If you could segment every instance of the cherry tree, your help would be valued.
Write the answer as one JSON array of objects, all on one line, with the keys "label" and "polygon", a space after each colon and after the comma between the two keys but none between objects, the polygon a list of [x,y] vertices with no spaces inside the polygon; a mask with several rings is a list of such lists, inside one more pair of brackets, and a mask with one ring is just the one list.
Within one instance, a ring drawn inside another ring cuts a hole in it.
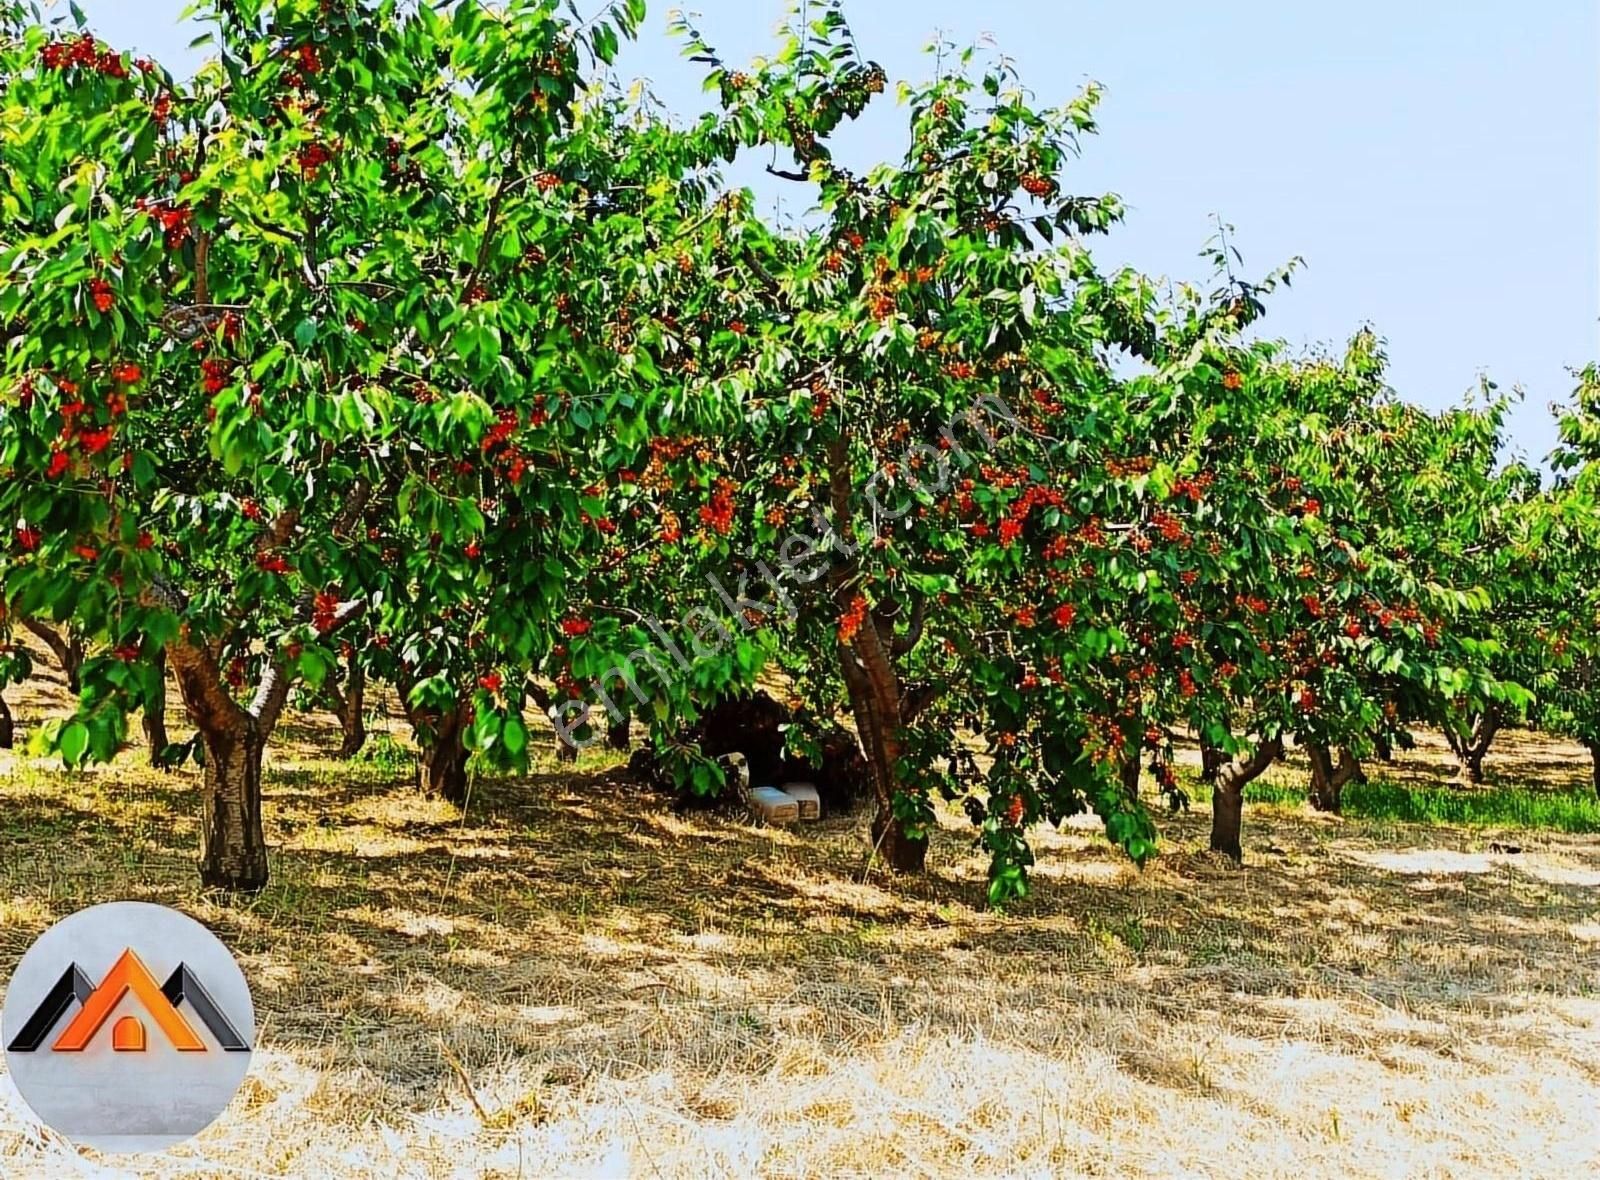
[{"label": "cherry tree", "polygon": [[[0,509],[12,527],[4,564],[6,600],[17,617],[68,623],[90,643],[78,713],[44,732],[69,764],[112,757],[125,737],[128,712],[156,707],[163,655],[197,731],[204,765],[202,880],[229,889],[261,888],[269,870],[260,814],[262,753],[296,685],[324,686],[344,631],[361,620],[417,674],[412,704],[425,712],[455,708],[460,685],[427,628],[488,586],[539,596],[494,638],[509,661],[529,662],[560,589],[562,553],[578,530],[574,488],[586,479],[564,456],[564,437],[601,428],[605,396],[626,401],[631,360],[600,339],[550,333],[559,316],[580,314],[588,277],[611,265],[607,244],[582,229],[598,212],[549,166],[574,122],[586,65],[607,60],[643,15],[637,0],[622,0],[580,29],[546,3],[458,6],[217,0],[200,11],[215,29],[217,57],[187,85],[78,31],[64,33],[10,15],[1,68],[6,116],[4,274],[0,312],[8,344],[0,406]],[[563,393],[597,398],[594,409],[554,414]],[[571,246],[571,256],[551,267],[545,236]],[[501,519],[483,509],[490,498],[515,504]]]}]

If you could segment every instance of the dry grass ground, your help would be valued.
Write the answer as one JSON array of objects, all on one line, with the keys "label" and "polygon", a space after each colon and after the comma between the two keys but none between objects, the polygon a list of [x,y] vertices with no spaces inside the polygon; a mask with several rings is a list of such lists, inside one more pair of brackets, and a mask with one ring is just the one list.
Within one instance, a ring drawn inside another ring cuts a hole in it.
[{"label": "dry grass ground", "polygon": [[[1365,824],[1258,806],[1247,813],[1248,866],[1239,871],[1203,853],[1205,812],[1168,820],[1164,856],[1141,874],[1084,826],[1042,839],[1035,896],[1003,917],[982,908],[984,866],[955,822],[937,840],[926,879],[891,881],[866,870],[862,821],[841,817],[794,833],[672,813],[596,766],[479,786],[466,818],[414,796],[399,761],[350,766],[321,759],[333,735],[315,725],[290,732],[275,751],[266,802],[274,881],[250,904],[225,904],[196,892],[194,778],[144,771],[136,759],[75,776],[0,754],[0,978],[46,925],[84,904],[131,897],[180,906],[213,926],[239,954],[256,993],[261,1050],[235,1105],[201,1138],[161,1159],[127,1162],[81,1154],[36,1127],[8,1081],[0,1078],[0,1173],[9,1176],[344,1177],[887,1175],[1345,1176],[1576,1176],[1600,1172],[1600,838],[1517,832],[1518,855],[1488,852],[1492,832]],[[1578,751],[1519,737],[1512,772],[1583,779]],[[1434,774],[1426,750],[1404,762],[1405,773]],[[23,699],[24,721],[55,701]]]}]

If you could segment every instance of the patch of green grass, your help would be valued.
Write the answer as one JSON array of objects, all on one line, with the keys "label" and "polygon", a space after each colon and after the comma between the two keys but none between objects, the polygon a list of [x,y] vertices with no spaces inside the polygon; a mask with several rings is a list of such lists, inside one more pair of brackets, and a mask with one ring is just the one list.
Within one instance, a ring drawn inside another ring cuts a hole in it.
[{"label": "patch of green grass", "polygon": [[1411,823],[1542,829],[1573,833],[1600,832],[1600,799],[1592,792],[1580,790],[1544,791],[1515,788],[1460,790],[1441,788],[1403,787],[1389,782],[1375,781],[1365,784],[1352,784],[1344,790],[1344,813],[1354,817]]},{"label": "patch of green grass", "polygon": [[1301,785],[1264,780],[1257,780],[1246,787],[1244,795],[1246,803],[1280,806],[1295,806],[1305,803],[1307,799],[1307,788]]},{"label": "patch of green grass", "polygon": [[415,763],[415,755],[387,732],[371,735],[353,761],[396,774],[412,771]]},{"label": "patch of green grass", "polygon": [[[1244,797],[1247,804],[1294,807],[1304,804],[1308,798],[1306,786],[1263,778],[1246,785]],[[1196,778],[1186,778],[1182,785],[1192,802],[1209,804],[1213,793],[1211,785]]]},{"label": "patch of green grass", "polygon": [[1149,937],[1140,915],[1128,915],[1103,922],[1099,922],[1091,918],[1090,929],[1104,937],[1113,938],[1134,953],[1141,953],[1147,948]]},{"label": "patch of green grass", "polygon": [[[1569,833],[1600,833],[1600,797],[1588,790],[1544,790],[1510,787],[1471,790],[1436,787],[1404,786],[1390,781],[1374,780],[1367,783],[1352,783],[1343,790],[1343,811],[1347,817],[1381,822],[1552,830]],[[1306,785],[1261,778],[1245,787],[1245,803],[1296,808],[1307,803]],[[1212,792],[1210,785],[1190,779],[1183,786],[1195,803],[1209,804]]]}]

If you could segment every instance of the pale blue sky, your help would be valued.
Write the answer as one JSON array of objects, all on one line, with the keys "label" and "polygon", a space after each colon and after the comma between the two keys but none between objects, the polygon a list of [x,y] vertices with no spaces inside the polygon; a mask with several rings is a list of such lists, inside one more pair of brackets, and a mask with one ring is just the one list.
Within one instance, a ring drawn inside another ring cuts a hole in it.
[{"label": "pale blue sky", "polygon": [[[1273,0],[856,0],[846,6],[863,49],[896,79],[925,77],[932,65],[919,53],[936,29],[963,43],[990,33],[1044,103],[1064,99],[1092,77],[1108,87],[1099,135],[1068,179],[1075,191],[1119,191],[1131,207],[1128,222],[1097,249],[1104,263],[1131,263],[1153,274],[1205,279],[1196,251],[1210,234],[1213,212],[1235,225],[1248,270],[1259,274],[1298,254],[1308,262],[1292,289],[1273,299],[1265,329],[1300,345],[1339,340],[1367,320],[1389,339],[1393,382],[1404,396],[1434,408],[1460,399],[1481,373],[1528,391],[1514,427],[1516,448],[1538,460],[1554,440],[1546,406],[1571,392],[1566,368],[1600,359],[1600,7],[1591,0],[1343,0],[1339,3]],[[118,45],[152,53],[178,70],[198,59],[175,22],[185,0],[78,0],[98,33]],[[698,68],[682,61],[664,31],[669,3],[653,3],[643,42],[624,51],[619,73],[647,77],[674,110],[701,110]],[[783,0],[702,0],[690,8],[708,39],[734,61],[767,51]],[[846,155],[862,163],[901,152],[902,116],[887,99],[848,137]],[[794,208],[803,190],[768,181]],[[601,0],[577,0],[586,14]]]}]

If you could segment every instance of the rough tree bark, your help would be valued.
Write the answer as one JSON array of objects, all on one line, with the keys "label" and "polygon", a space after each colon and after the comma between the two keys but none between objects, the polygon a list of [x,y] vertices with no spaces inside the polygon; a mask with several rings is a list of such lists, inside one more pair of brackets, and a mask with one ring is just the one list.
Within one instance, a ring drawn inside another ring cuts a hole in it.
[{"label": "rough tree bark", "polygon": [[164,753],[170,743],[165,717],[166,697],[167,656],[164,651],[157,655],[154,662],[156,670],[156,690],[153,698],[145,704],[142,719],[142,727],[147,741],[149,765],[158,769],[166,768]]},{"label": "rough tree bark", "polygon": [[1212,820],[1210,850],[1226,854],[1237,862],[1242,862],[1241,830],[1244,789],[1283,755],[1282,737],[1275,737],[1259,744],[1250,756],[1229,761],[1218,751],[1219,760],[1214,781]]},{"label": "rough tree bark", "polygon": [[14,748],[15,735],[14,724],[10,710],[3,697],[0,695],[0,749],[7,750]]},{"label": "rough tree bark", "polygon": [[61,633],[49,626],[31,619],[23,619],[23,626],[48,647],[64,674],[69,690],[76,695],[81,690],[81,669],[84,658],[84,650],[78,637],[69,630]]},{"label": "rough tree bark", "polygon": [[269,871],[262,819],[261,779],[264,748],[287,693],[287,676],[270,672],[264,679],[254,704],[248,709],[238,704],[224,687],[220,671],[209,651],[181,635],[167,646],[167,655],[189,716],[196,727],[205,752],[202,779],[202,848],[200,875],[204,886],[238,892],[257,892],[267,884]]},{"label": "rough tree bark", "polygon": [[202,798],[203,847],[200,874],[204,886],[239,892],[257,892],[267,884],[269,872],[262,817],[262,765],[266,741],[253,718],[235,729],[201,731],[205,750]]},{"label": "rough tree bark", "polygon": [[466,806],[468,794],[467,765],[470,753],[464,743],[465,732],[472,720],[472,708],[469,702],[462,702],[441,716],[414,719],[422,745],[418,761],[418,786],[423,793],[431,797],[441,798],[457,806]]},{"label": "rough tree bark", "polygon": [[365,745],[367,738],[365,707],[366,678],[364,670],[359,663],[352,660],[343,690],[331,680],[325,685],[325,692],[330,710],[341,724],[342,740],[337,755],[340,759],[353,759]]},{"label": "rough tree bark", "polygon": [[1328,746],[1317,743],[1307,743],[1306,748],[1311,765],[1311,781],[1308,798],[1315,810],[1339,815],[1342,810],[1342,791],[1349,782],[1363,778],[1360,763],[1347,748],[1341,747],[1336,765]]},{"label": "rough tree bark", "polygon": [[[910,719],[903,711],[901,684],[892,660],[897,647],[891,624],[886,635],[880,621],[869,614],[851,639],[838,642],[838,655],[858,733],[871,774],[877,806],[871,830],[874,847],[890,867],[899,872],[921,872],[925,867],[928,844],[927,834],[914,830],[894,809],[900,786],[896,767],[902,753],[901,726]],[[830,499],[838,538],[847,538],[853,533],[848,440],[840,438],[829,445]],[[854,594],[854,562],[839,559],[831,572],[830,588],[841,614],[849,610]],[[899,644],[904,651],[915,644],[918,630],[914,622],[912,634]]]},{"label": "rough tree bark", "polygon": [[1501,719],[1497,708],[1491,705],[1472,717],[1470,729],[1463,733],[1453,725],[1447,723],[1444,728],[1447,741],[1457,760],[1459,780],[1475,786],[1483,782],[1483,764],[1486,755],[1501,727]]}]

